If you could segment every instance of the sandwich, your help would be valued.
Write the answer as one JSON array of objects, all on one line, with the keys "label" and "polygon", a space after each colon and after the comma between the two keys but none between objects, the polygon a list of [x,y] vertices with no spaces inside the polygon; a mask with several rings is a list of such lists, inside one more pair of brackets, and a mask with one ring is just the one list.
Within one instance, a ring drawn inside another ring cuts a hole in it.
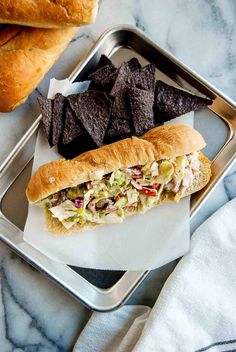
[{"label": "sandwich", "polygon": [[29,202],[44,209],[46,227],[48,231],[57,234],[67,234],[86,230],[102,224],[122,222],[125,218],[131,215],[144,212],[167,201],[178,201],[182,198],[201,190],[208,182],[211,175],[211,163],[201,150],[206,144],[201,134],[194,129],[184,125],[163,125],[147,132],[140,138],[132,137],[86,152],[71,160],[60,159],[41,166],[32,176],[27,187],[26,194]]}]

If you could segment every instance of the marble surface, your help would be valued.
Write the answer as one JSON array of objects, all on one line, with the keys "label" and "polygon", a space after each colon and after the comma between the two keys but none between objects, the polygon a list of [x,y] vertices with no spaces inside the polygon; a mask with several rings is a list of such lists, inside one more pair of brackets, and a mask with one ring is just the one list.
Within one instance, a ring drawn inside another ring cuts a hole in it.
[{"label": "marble surface", "polygon": [[[135,25],[141,29],[160,45],[171,52],[234,100],[236,99],[236,2],[231,0],[101,0],[100,9],[96,24],[82,28],[50,72],[24,105],[11,114],[0,114],[0,163],[1,163],[33,121],[38,114],[36,99],[39,92],[46,93],[50,77],[61,79],[66,77],[102,32],[109,27],[120,24],[130,24]],[[70,351],[78,335],[91,313],[18,257],[2,244],[0,244],[0,352],[12,351],[17,352],[23,351],[27,352]],[[224,203],[236,196],[236,166],[234,166],[207,201],[197,216],[193,225],[195,227],[203,221]],[[151,274],[130,299],[129,303],[140,303],[152,305],[158,294],[166,278],[173,268],[173,262],[164,268],[161,273],[157,270]]]}]

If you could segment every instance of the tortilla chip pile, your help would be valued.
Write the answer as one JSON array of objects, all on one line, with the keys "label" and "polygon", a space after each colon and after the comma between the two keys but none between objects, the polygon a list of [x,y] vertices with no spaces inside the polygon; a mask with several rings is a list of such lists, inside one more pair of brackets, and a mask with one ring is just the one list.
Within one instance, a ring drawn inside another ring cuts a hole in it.
[{"label": "tortilla chip pile", "polygon": [[155,81],[155,64],[149,64],[142,67],[137,59],[133,58],[127,62],[125,62],[117,69],[106,55],[102,55],[95,71],[90,74],[88,78],[91,82],[89,88],[86,92],[75,94],[65,97],[58,93],[52,101],[42,96],[38,98],[42,116],[42,123],[44,131],[51,147],[57,145],[59,153],[66,158],[72,158],[83,152],[132,135],[140,136],[148,130],[166,121],[186,113],[211,104],[212,101],[173,87],[159,80]]}]

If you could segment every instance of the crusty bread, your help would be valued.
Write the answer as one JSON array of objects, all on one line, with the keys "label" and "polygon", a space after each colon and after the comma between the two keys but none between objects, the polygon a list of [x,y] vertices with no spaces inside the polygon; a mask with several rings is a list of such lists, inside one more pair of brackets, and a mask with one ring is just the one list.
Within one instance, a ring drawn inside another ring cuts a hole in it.
[{"label": "crusty bread", "polygon": [[52,66],[78,30],[74,27],[61,29],[41,29],[17,26],[4,26],[0,31],[0,112],[6,112],[14,109],[26,100],[29,95],[37,86],[47,72]]},{"label": "crusty bread", "polygon": [[104,174],[110,173],[118,169],[140,165],[157,160],[168,158],[172,158],[202,149],[206,145],[201,135],[194,129],[184,125],[164,125],[153,129],[143,136],[148,140],[148,133],[151,133],[150,141],[140,138],[134,137],[125,139],[82,154],[74,159],[70,160],[61,159],[41,166],[32,176],[27,188],[26,194],[30,203],[36,202],[67,187],[72,187],[88,181],[92,180],[95,172],[102,169]]},{"label": "crusty bread", "polygon": [[0,23],[7,23],[16,24],[34,27],[47,28],[53,28],[69,26],[78,26],[85,24],[93,23],[97,14],[98,0],[56,0],[58,1],[40,0],[35,1],[29,0],[0,0]]},{"label": "crusty bread", "polygon": [[36,202],[62,189],[75,186],[93,179],[94,173],[99,170],[104,170],[104,175],[120,168],[129,167],[139,164],[144,164],[155,160],[154,151],[154,147],[150,142],[134,137],[117,142],[83,154],[81,161],[79,158],[71,160],[60,159],[41,166],[32,176],[27,188],[26,193],[28,199],[30,203]]},{"label": "crusty bread", "polygon": [[[82,224],[77,223],[67,230],[57,218],[53,218],[52,213],[47,209],[45,209],[45,224],[46,228],[49,232],[59,236],[72,234],[70,233],[82,232],[86,230],[91,229],[98,226],[101,226],[101,224],[89,223]],[[200,164],[200,173],[195,177],[193,185],[189,188],[186,191],[183,195],[182,198],[192,194],[198,191],[204,187],[209,181],[211,175],[211,171],[210,162],[204,154],[200,153],[200,158],[199,156]],[[174,199],[174,194],[170,193],[166,193],[166,196],[159,205]],[[126,213],[126,217],[132,216],[137,213],[137,209],[133,207]]]},{"label": "crusty bread", "polygon": [[201,134],[196,131],[196,130],[185,125],[164,125],[158,128],[154,128],[145,133],[141,138],[146,140],[150,142],[154,145],[156,152],[156,160],[167,158],[171,158],[179,156],[193,152],[198,151],[204,148],[206,144]]}]

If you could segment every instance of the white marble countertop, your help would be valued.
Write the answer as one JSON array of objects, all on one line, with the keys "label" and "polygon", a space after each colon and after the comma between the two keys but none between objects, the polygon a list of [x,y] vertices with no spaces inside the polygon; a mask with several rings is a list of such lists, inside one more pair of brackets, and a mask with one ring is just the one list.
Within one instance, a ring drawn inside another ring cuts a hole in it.
[{"label": "white marble countertop", "polygon": [[[38,109],[36,99],[39,92],[46,93],[49,80],[53,76],[59,79],[67,77],[78,62],[103,31],[112,26],[120,24],[130,24],[135,25],[141,29],[162,47],[168,50],[230,97],[236,101],[236,2],[231,0],[101,0],[99,14],[95,25],[82,28],[58,61],[37,89],[23,106],[12,113],[0,115],[0,163],[2,162],[23,134],[38,115]],[[91,313],[18,257],[2,244],[0,244],[0,347],[0,352],[19,351],[31,352],[38,351],[42,352],[53,351],[69,351],[82,328]],[[205,204],[195,219],[195,224],[201,223],[205,219],[224,203],[236,196],[236,167],[233,167]],[[155,270],[138,289],[129,302],[148,304],[152,305],[166,277],[171,271],[173,264],[169,264],[161,274]]]}]

